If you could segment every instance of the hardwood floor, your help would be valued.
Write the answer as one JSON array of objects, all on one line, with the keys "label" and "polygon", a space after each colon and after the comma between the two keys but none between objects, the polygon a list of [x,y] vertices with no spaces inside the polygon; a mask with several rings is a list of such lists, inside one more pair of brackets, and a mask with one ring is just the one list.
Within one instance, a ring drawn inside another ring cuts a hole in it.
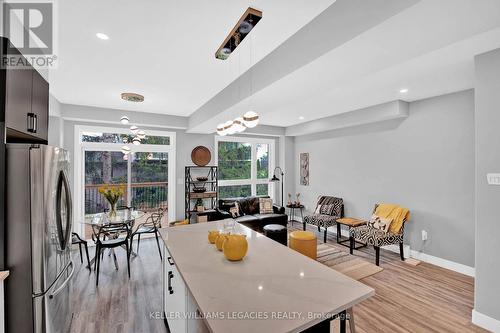
[{"label": "hardwood floor", "polygon": [[[74,314],[71,333],[89,332],[113,333],[132,332],[136,333],[147,332],[166,332],[165,326],[162,319],[150,319],[150,314],[161,313],[162,309],[162,296],[161,263],[155,238],[141,239],[139,255],[131,260],[131,276],[130,281],[127,274],[126,252],[120,248],[116,252],[119,266],[119,270],[115,270],[112,257],[106,252],[102,261],[99,278],[99,287],[95,286],[95,271],[90,272],[86,267],[86,261],[81,265],[78,250],[73,251],[73,259],[77,266],[73,283],[74,296],[73,308]],[[95,247],[89,247],[89,253],[92,259],[94,255]],[[137,250],[137,242],[134,240],[133,248]]]},{"label": "hardwood floor", "polygon": [[[474,278],[424,263],[417,266],[412,266],[401,261],[397,253],[381,250],[381,265],[385,270],[360,281],[376,289],[376,295],[354,308],[357,333],[397,332],[486,332],[471,323],[471,312],[473,305]],[[79,266],[79,255],[77,250],[73,253],[77,268],[74,284],[74,314],[72,332],[166,332],[162,319],[150,319],[150,312],[160,312],[162,307],[161,264],[154,238],[141,240],[140,255],[131,261],[131,280],[127,277],[125,251],[117,250],[120,269],[116,271],[111,257],[105,256],[101,269],[99,287],[95,288],[95,272],[90,273],[83,265]],[[371,247],[355,251],[355,255],[374,262],[374,252]],[[348,252],[348,248],[335,244],[334,234],[329,234],[328,243],[333,244],[343,251]],[[312,232],[318,230],[311,227]]]}]

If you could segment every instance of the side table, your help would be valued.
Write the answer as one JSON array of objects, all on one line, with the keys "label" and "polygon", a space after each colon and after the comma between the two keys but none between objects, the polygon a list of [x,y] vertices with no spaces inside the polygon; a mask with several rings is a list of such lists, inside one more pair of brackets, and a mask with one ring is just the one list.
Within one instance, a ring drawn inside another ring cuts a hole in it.
[{"label": "side table", "polygon": [[289,210],[290,214],[289,215],[289,223],[290,221],[293,226],[294,218],[293,220],[294,214],[296,209],[300,210],[300,212],[302,220],[303,220],[303,210],[305,206],[304,205],[300,205],[288,204],[286,206]]},{"label": "side table", "polygon": [[[356,249],[356,250],[361,248],[367,246],[365,243],[357,242],[351,235],[351,229],[364,225],[366,225],[366,221],[354,218],[347,217],[345,218],[341,218],[336,220],[337,226],[337,243],[350,248],[350,254],[353,254],[353,250]],[[349,239],[345,240],[341,240],[341,235],[340,237],[341,229],[341,225],[348,226],[349,232]],[[349,241],[349,245],[343,244]],[[356,243],[361,245],[356,247]]]}]

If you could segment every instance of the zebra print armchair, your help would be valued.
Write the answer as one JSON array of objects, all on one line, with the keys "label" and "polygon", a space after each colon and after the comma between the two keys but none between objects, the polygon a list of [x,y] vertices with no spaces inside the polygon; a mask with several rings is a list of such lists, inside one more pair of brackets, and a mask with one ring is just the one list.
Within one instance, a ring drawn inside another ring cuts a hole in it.
[{"label": "zebra print armchair", "polygon": [[[350,253],[353,254],[354,247],[356,241],[373,246],[375,250],[375,262],[378,267],[380,263],[380,247],[399,244],[400,256],[401,260],[404,261],[404,248],[403,244],[404,238],[404,228],[407,221],[405,217],[399,233],[386,232],[372,227],[367,224],[356,228],[350,228]],[[376,204],[373,210],[372,214],[375,214],[379,204]]]},{"label": "zebra print armchair", "polygon": [[344,199],[330,196],[319,196],[316,207],[314,213],[311,215],[305,216],[303,220],[303,230],[306,230],[306,224],[310,224],[318,227],[318,232],[321,232],[321,228],[324,228],[324,241],[326,244],[327,236],[327,229],[335,225],[337,219],[341,218],[344,214],[344,209],[343,200]]}]

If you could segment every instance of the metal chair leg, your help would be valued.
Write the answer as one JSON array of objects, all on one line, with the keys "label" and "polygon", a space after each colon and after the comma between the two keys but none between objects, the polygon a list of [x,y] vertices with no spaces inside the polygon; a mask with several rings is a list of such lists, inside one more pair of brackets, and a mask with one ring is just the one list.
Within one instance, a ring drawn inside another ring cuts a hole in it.
[{"label": "metal chair leg", "polygon": [[100,265],[101,257],[100,253],[101,251],[102,250],[98,249],[98,253],[96,261],[97,261],[97,265],[96,278],[96,286],[98,286],[99,277]]},{"label": "metal chair leg", "polygon": [[350,253],[352,256],[355,246],[355,242],[354,237],[350,236]]},{"label": "metal chair leg", "polygon": [[306,231],[306,222],[303,222],[303,231]]},{"label": "metal chair leg", "polygon": [[355,333],[355,324],[354,317],[353,308],[350,308],[346,310],[349,318],[348,317],[349,323],[350,333]]},{"label": "metal chair leg", "polygon": [[81,247],[82,243],[78,243],[80,256],[81,262],[83,265],[83,260],[82,251]]},{"label": "metal chair leg", "polygon": [[327,241],[327,228],[329,227],[325,227],[324,234],[324,243],[328,242]]},{"label": "metal chair leg", "polygon": [[90,262],[88,248],[86,241],[85,243],[83,243],[85,250],[87,260],[88,264],[89,271],[90,270],[91,270],[90,266]]},{"label": "metal chair leg", "polygon": [[128,276],[130,280],[130,255],[129,244],[127,240],[126,244],[127,258],[127,262]]},{"label": "metal chair leg", "polygon": [[340,313],[340,333],[345,333],[346,331],[346,311],[344,311]]},{"label": "metal chair leg", "polygon": [[405,261],[404,254],[404,248],[403,243],[399,243],[400,252],[400,256],[402,261]]},{"label": "metal chair leg", "polygon": [[160,245],[157,231],[155,229],[155,235],[157,244],[160,257],[161,261],[162,259],[161,249]]},{"label": "metal chair leg", "polygon": [[94,271],[98,270],[97,269],[97,261],[99,255],[100,257],[100,253],[98,253],[98,251],[99,247],[96,245],[95,257],[94,264]]},{"label": "metal chair leg", "polygon": [[139,248],[141,235],[139,232],[138,237],[138,242],[137,251],[137,255],[139,252]]}]

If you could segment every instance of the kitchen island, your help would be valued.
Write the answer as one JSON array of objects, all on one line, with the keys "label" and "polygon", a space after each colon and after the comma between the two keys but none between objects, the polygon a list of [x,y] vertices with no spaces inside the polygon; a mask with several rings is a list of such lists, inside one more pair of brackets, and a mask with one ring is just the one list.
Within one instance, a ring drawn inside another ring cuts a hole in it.
[{"label": "kitchen island", "polygon": [[230,262],[213,245],[208,243],[207,236],[209,230],[223,229],[223,221],[164,228],[160,231],[164,244],[164,315],[172,333],[184,332],[299,332],[312,330],[329,332],[329,321],[334,317],[374,294],[373,289],[278,243],[240,224],[235,223],[235,232],[247,235],[249,248],[247,255],[242,261]]}]

